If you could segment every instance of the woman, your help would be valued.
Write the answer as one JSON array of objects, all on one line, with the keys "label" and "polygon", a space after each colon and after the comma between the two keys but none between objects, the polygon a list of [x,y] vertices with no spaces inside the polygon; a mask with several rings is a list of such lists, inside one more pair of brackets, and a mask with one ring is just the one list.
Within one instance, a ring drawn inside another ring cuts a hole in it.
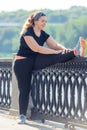
[{"label": "woman", "polygon": [[[26,20],[21,32],[20,43],[20,47],[18,51],[16,57],[15,55],[14,71],[17,79],[19,91],[19,117],[18,124],[25,123],[26,119],[26,113],[28,105],[29,98],[29,94],[31,89],[31,78],[32,70],[35,69],[41,69],[47,67],[47,66],[55,64],[59,62],[65,62],[73,58],[77,55],[77,50],[75,49],[73,50],[65,48],[64,46],[56,42],[49,34],[44,31],[43,30],[43,29],[46,25],[46,15],[42,12],[38,11],[34,13]],[[82,47],[82,51],[80,51],[80,55],[83,56],[84,51],[85,47],[85,41],[81,36],[80,38],[80,42],[78,46],[80,46],[81,49]],[[48,46],[48,48],[47,48],[43,46],[45,42]]]}]

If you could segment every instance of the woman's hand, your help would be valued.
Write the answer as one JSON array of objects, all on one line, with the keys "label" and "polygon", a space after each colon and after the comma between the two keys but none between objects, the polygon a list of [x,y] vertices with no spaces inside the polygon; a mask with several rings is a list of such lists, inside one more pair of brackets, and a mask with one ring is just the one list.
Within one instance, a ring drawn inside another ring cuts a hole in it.
[{"label": "woman's hand", "polygon": [[67,49],[66,47],[65,51],[64,49],[62,54],[68,53],[69,52],[73,50],[71,49]]},{"label": "woman's hand", "polygon": [[67,48],[63,50],[58,50],[57,53],[58,54],[60,53],[63,54],[67,53],[73,50],[71,49],[67,49]]}]

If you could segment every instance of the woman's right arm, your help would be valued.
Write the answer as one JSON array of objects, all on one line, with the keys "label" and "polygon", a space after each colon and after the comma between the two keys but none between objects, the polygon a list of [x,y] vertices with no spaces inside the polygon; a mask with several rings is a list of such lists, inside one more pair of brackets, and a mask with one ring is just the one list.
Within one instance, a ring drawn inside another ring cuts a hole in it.
[{"label": "woman's right arm", "polygon": [[62,50],[56,50],[44,47],[45,46],[40,46],[34,39],[32,36],[24,36],[24,39],[26,43],[29,47],[29,49],[30,47],[32,51],[44,54],[55,54],[62,53],[64,51]]}]

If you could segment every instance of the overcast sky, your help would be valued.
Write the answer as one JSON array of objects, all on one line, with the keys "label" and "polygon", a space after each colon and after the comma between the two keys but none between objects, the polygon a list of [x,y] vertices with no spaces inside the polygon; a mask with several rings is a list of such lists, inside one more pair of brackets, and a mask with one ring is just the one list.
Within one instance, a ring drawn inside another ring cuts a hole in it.
[{"label": "overcast sky", "polygon": [[0,0],[0,11],[14,11],[20,9],[28,10],[31,11],[29,10],[40,9],[46,9],[44,8],[49,9],[54,9],[52,10],[57,9],[65,9],[70,8],[70,7],[75,5],[79,6],[83,6],[87,7],[87,0]]}]

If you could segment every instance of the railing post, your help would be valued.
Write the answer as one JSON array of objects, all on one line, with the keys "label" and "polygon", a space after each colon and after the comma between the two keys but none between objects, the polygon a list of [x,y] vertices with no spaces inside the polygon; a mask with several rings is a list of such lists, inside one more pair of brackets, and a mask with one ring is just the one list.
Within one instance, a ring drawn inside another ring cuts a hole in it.
[{"label": "railing post", "polygon": [[12,66],[12,91],[11,104],[10,115],[18,115],[19,108],[18,101],[18,90],[17,81],[13,70],[14,62],[14,57],[13,55]]}]

